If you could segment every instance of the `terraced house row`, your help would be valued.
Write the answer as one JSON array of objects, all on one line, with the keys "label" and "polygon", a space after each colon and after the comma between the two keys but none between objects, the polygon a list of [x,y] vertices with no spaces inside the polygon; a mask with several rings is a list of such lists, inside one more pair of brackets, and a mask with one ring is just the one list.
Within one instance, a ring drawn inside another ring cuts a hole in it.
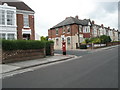
[{"label": "terraced house row", "polygon": [[98,37],[102,35],[106,35],[111,37],[112,41],[118,41],[118,35],[119,31],[114,29],[115,28],[111,29],[110,27],[105,27],[103,24],[99,25],[96,24],[95,21],[92,21],[89,19],[80,20],[78,16],[74,17],[68,17],[64,19],[66,20],[64,20],[58,24],[49,29],[48,32],[49,40],[53,40],[55,43],[55,47],[53,48],[57,49],[61,49],[62,47],[62,41],[64,40],[66,43],[66,48],[69,49],[76,49],[78,47],[79,43],[82,43],[86,38],[97,37]]},{"label": "terraced house row", "polygon": [[0,38],[9,40],[18,39],[31,40],[35,40],[35,36],[34,23],[34,14],[35,12],[27,5],[23,2],[19,0],[0,0]]}]

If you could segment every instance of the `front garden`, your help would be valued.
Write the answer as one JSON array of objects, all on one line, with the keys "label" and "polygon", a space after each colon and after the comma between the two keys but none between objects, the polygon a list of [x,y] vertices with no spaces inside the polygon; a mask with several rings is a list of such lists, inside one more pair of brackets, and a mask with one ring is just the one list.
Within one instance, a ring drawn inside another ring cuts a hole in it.
[{"label": "front garden", "polygon": [[103,35],[99,37],[89,38],[91,39],[86,38],[82,43],[81,42],[80,49],[91,49],[100,48],[108,46],[116,45],[120,44],[120,41],[112,41],[110,37],[110,36]]},{"label": "front garden", "polygon": [[36,59],[44,57],[47,55],[54,55],[53,49],[54,51],[53,45],[54,47],[54,42],[52,41],[43,41],[27,40],[2,40],[2,63],[17,62],[15,61],[27,60]]}]

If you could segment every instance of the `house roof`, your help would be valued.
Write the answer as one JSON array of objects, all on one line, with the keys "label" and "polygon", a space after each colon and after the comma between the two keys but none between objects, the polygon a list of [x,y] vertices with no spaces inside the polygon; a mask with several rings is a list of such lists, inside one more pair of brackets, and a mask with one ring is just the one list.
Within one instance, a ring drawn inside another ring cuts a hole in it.
[{"label": "house roof", "polygon": [[67,17],[66,19],[56,25],[51,28],[52,29],[57,28],[63,26],[74,24],[83,25],[83,26],[87,26],[90,20],[91,19],[86,19],[82,20],[72,17]]},{"label": "house roof", "polygon": [[34,13],[34,10],[33,10],[26,4],[22,1],[18,0],[0,0],[2,3],[2,4],[7,3],[9,7],[10,6],[16,7],[18,10],[22,10],[33,11]]},{"label": "house roof", "polygon": [[102,26],[95,24],[91,24],[94,26],[100,27]]}]

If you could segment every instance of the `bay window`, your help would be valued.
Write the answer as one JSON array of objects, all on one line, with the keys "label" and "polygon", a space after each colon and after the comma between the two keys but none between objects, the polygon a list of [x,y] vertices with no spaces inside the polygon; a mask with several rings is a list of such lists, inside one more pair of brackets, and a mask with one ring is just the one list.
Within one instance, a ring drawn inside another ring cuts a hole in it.
[{"label": "bay window", "polygon": [[1,15],[0,20],[0,25],[5,25],[5,11],[4,10],[0,10],[0,17]]},{"label": "bay window", "polygon": [[4,33],[0,33],[0,39],[6,39],[6,34]]},{"label": "bay window", "polygon": [[8,40],[14,40],[15,38],[14,39],[14,34],[8,34],[7,37]]},{"label": "bay window", "polygon": [[14,25],[14,12],[12,11],[7,11],[7,25]]}]

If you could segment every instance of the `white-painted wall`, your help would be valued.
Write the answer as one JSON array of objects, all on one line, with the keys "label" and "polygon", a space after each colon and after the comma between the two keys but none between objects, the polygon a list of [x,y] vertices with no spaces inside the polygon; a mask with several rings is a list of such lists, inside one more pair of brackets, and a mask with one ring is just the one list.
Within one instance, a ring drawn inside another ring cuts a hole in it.
[{"label": "white-painted wall", "polygon": [[[12,7],[7,5],[8,4],[3,4],[5,5],[0,5],[0,10],[4,10],[5,12],[5,25],[0,25],[0,34],[5,33],[6,34],[6,38],[7,40],[7,35],[10,34],[14,34],[14,38],[17,39],[17,31],[16,18],[16,7]],[[11,11],[15,12],[14,13],[13,17],[14,19],[14,25],[7,25],[7,12],[8,10]]]}]

